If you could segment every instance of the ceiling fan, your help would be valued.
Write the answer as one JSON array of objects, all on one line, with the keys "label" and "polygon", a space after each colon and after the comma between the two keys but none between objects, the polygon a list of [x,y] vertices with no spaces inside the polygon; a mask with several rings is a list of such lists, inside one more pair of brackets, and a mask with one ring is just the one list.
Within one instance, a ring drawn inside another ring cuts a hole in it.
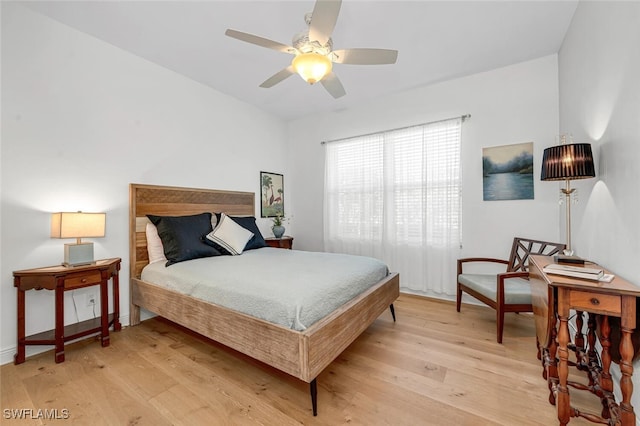
[{"label": "ceiling fan", "polygon": [[319,81],[334,98],[339,98],[346,94],[344,87],[332,69],[332,63],[364,65],[395,64],[398,54],[397,50],[366,48],[358,48],[334,50],[331,35],[336,24],[341,5],[341,0],[317,0],[312,12],[305,15],[305,20],[309,28],[295,35],[292,41],[292,46],[287,45],[255,35],[230,29],[226,30],[225,35],[246,42],[278,51],[295,55],[290,65],[275,74],[263,82],[260,87],[269,88],[281,82],[296,72],[308,83],[313,84]]}]

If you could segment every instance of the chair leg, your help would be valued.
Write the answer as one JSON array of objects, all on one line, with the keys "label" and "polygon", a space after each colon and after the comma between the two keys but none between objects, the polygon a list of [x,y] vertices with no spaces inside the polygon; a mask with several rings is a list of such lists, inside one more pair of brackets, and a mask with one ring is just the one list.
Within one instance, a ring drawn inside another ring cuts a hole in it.
[{"label": "chair leg", "polygon": [[504,319],[504,311],[500,308],[502,307],[498,305],[496,312],[497,312],[497,342],[501,344],[503,339]]},{"label": "chair leg", "polygon": [[457,289],[457,295],[456,306],[457,312],[460,312],[461,306],[462,291],[460,288],[460,287],[458,282]]}]

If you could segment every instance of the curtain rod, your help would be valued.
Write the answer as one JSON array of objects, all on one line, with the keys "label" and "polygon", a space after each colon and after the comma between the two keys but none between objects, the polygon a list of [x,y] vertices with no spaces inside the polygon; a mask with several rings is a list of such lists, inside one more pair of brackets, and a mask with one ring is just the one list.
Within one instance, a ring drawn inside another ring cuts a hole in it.
[{"label": "curtain rod", "polygon": [[471,114],[466,114],[461,116],[438,120],[433,121],[425,123],[406,126],[377,132],[373,132],[366,134],[359,135],[342,138],[328,141],[321,141],[320,144],[323,145],[329,143],[336,142],[357,137],[363,137],[372,135],[377,134],[402,130],[413,127],[429,125],[451,120],[458,118],[462,119],[462,124],[466,120],[471,118]]}]

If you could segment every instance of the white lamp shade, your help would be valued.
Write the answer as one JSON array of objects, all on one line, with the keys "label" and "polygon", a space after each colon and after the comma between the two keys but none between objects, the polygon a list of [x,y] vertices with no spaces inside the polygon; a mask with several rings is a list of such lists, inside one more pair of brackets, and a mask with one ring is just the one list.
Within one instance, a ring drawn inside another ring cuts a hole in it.
[{"label": "white lamp shade", "polygon": [[104,237],[105,233],[106,213],[63,212],[53,213],[51,219],[51,237],[63,239],[66,238],[75,238]]}]

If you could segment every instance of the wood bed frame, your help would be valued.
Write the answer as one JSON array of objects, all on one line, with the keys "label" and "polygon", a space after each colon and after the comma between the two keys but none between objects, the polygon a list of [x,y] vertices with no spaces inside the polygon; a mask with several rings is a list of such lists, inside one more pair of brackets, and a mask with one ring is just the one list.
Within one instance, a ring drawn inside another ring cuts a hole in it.
[{"label": "wood bed frame", "polygon": [[141,280],[141,271],[148,263],[148,256],[145,229],[148,222],[147,214],[176,216],[196,214],[204,212],[224,212],[230,215],[255,215],[255,193],[135,184],[130,184],[130,325],[140,324],[140,307],[148,310],[293,376],[310,384],[313,415],[317,415],[317,388],[316,377],[389,307],[394,317],[393,303],[399,295],[399,277],[397,273],[392,273],[366,291],[303,331],[292,330],[224,307],[200,300]]}]

